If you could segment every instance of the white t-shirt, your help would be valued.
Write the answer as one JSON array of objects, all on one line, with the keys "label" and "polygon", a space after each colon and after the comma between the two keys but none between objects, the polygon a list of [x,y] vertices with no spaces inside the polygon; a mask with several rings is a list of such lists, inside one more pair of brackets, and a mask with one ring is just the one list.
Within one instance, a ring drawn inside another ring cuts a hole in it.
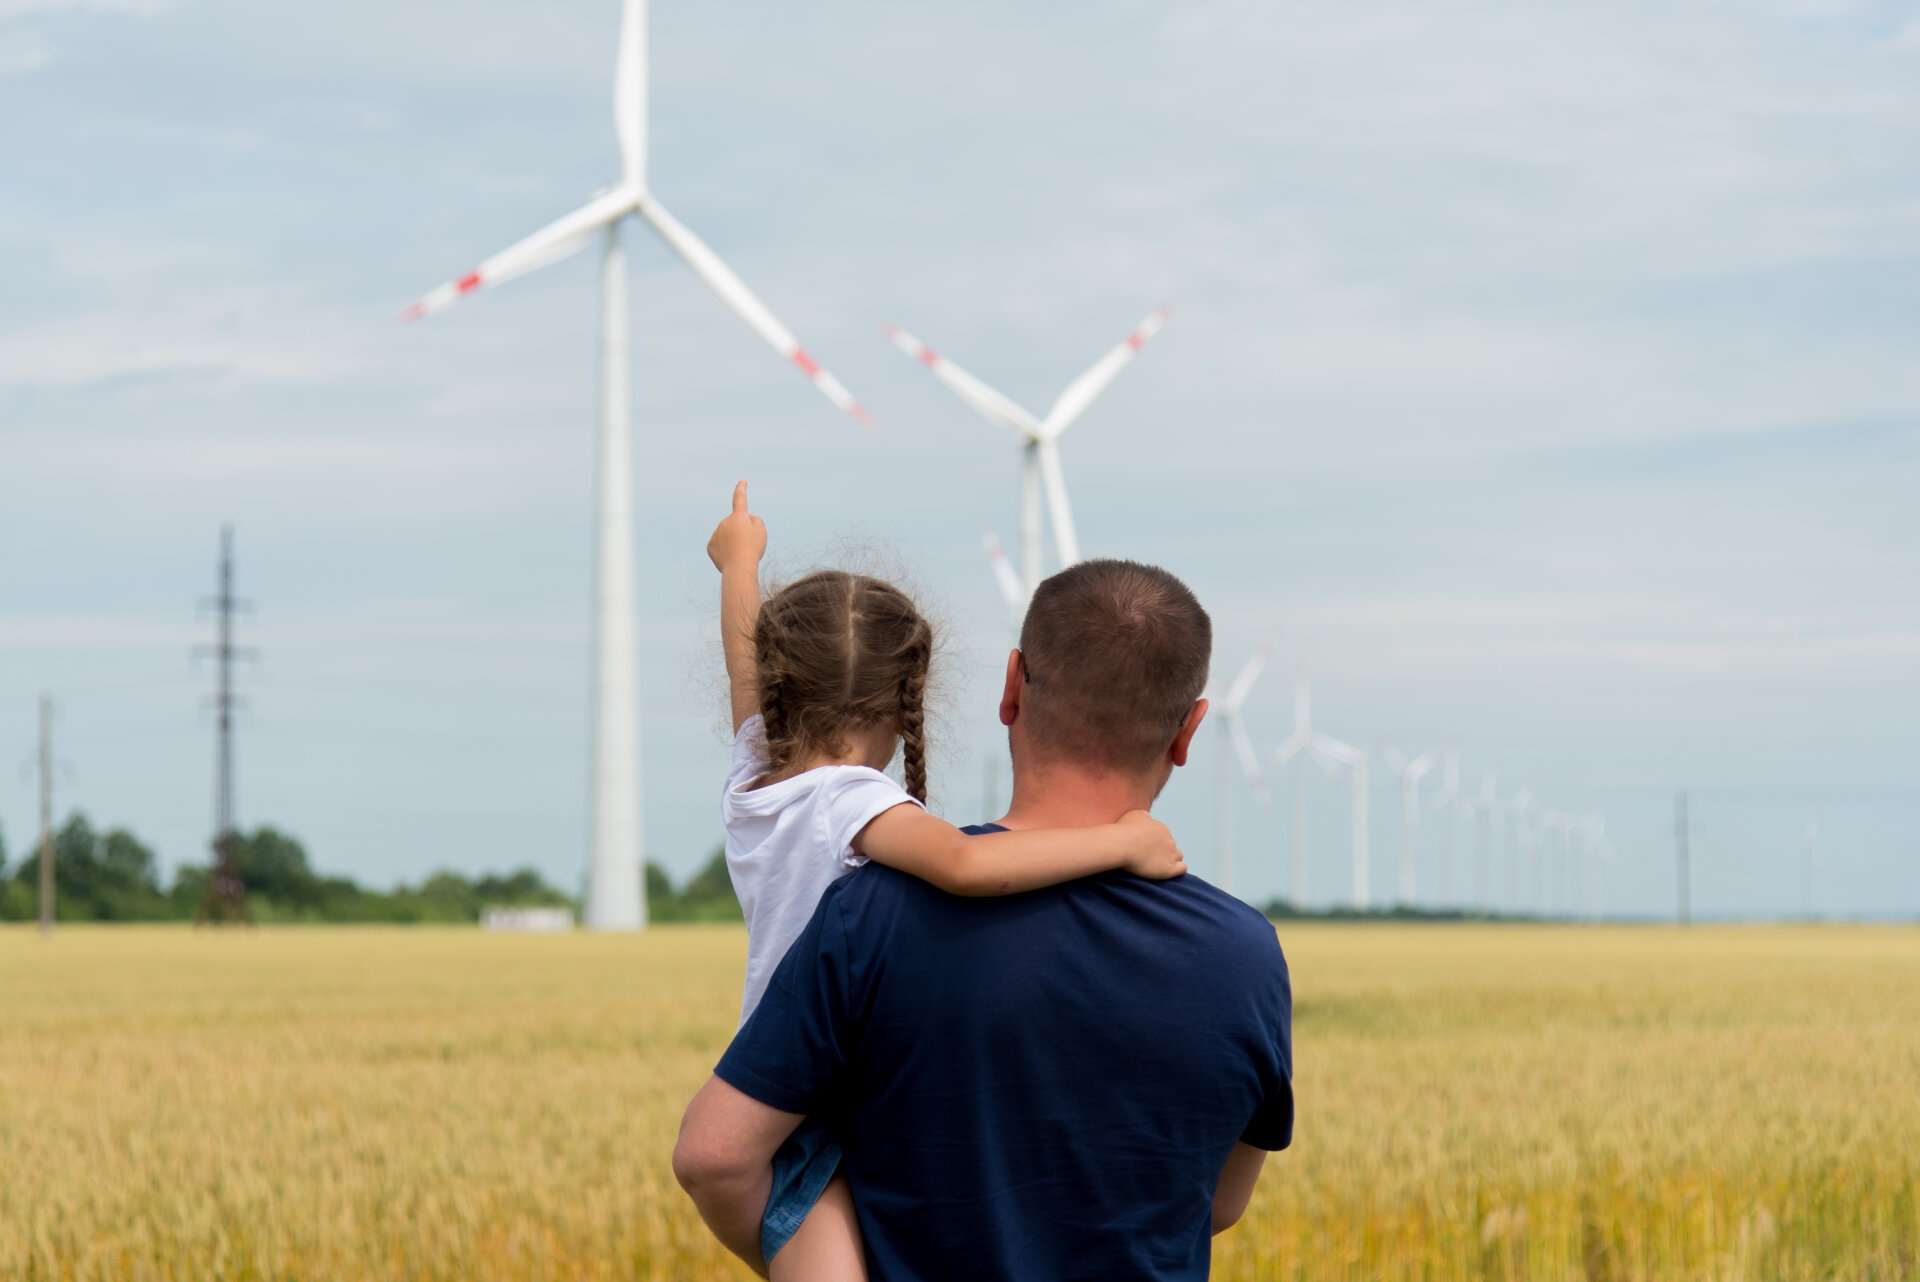
[{"label": "white t-shirt", "polygon": [[731,767],[723,795],[726,861],[733,889],[742,907],[749,932],[749,949],[741,1019],[743,1024],[759,1002],[776,967],[810,919],[830,882],[867,861],[850,847],[852,839],[876,816],[902,803],[918,804],[903,788],[881,772],[865,766],[839,765],[815,768],[755,790],[751,785],[769,771],[763,719],[755,714],[736,733]]}]

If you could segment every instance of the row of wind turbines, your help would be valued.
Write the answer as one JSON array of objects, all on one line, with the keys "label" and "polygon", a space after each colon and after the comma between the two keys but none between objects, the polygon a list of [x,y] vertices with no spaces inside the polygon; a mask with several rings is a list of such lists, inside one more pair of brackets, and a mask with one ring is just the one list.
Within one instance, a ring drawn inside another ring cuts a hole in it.
[{"label": "row of wind turbines", "polygon": [[[1410,908],[1419,902],[1416,871],[1423,852],[1423,816],[1431,810],[1440,819],[1436,908],[1568,916],[1596,910],[1584,893],[1583,867],[1593,859],[1615,860],[1602,813],[1574,813],[1545,805],[1529,783],[1502,799],[1495,770],[1484,771],[1477,794],[1460,790],[1460,745],[1450,744],[1409,757],[1385,739],[1356,747],[1317,728],[1313,721],[1311,680],[1303,669],[1295,683],[1292,732],[1262,761],[1243,717],[1246,702],[1272,656],[1272,643],[1263,643],[1223,692],[1210,692],[1218,722],[1218,875],[1222,889],[1235,889],[1234,770],[1236,763],[1261,806],[1269,805],[1268,773],[1288,770],[1287,900],[1297,908],[1309,903],[1306,767],[1309,758],[1347,792],[1350,800],[1349,905],[1360,912],[1372,908],[1370,826],[1372,764],[1381,761],[1398,780],[1400,796],[1400,826],[1393,906]],[[1476,834],[1473,899],[1464,903],[1456,867],[1456,819],[1472,822]],[[1506,829],[1506,886],[1503,900],[1494,893],[1494,827],[1502,822]],[[1422,782],[1438,768],[1439,784],[1423,794]],[[1529,873],[1529,886],[1522,888],[1522,863]]]},{"label": "row of wind turbines", "polygon": [[[648,0],[623,0],[614,82],[614,123],[621,157],[620,178],[585,204],[418,299],[402,315],[408,321],[439,311],[469,293],[536,271],[599,241],[601,272],[591,751],[588,782],[589,862],[586,925],[596,930],[636,930],[645,924],[634,556],[633,468],[624,225],[638,217],[783,359],[794,365],[833,406],[871,429],[874,419],[843,385],[808,354],[795,337],[710,247],[665,208],[648,186]],[[1508,827],[1510,907],[1519,907],[1518,867],[1523,848],[1533,866],[1535,907],[1548,908],[1543,861],[1557,868],[1553,901],[1564,911],[1584,857],[1611,854],[1601,817],[1575,815],[1538,805],[1530,786],[1500,800],[1490,771],[1476,796],[1460,792],[1457,746],[1405,757],[1390,745],[1352,746],[1312,726],[1310,687],[1304,675],[1296,688],[1293,730],[1263,765],[1245,725],[1243,707],[1271,654],[1265,645],[1216,700],[1221,728],[1219,877],[1224,889],[1235,888],[1232,767],[1237,759],[1258,799],[1267,804],[1266,771],[1290,767],[1289,889],[1294,904],[1308,901],[1304,766],[1309,757],[1347,788],[1351,797],[1351,903],[1361,909],[1371,906],[1368,818],[1371,764],[1382,760],[1400,779],[1403,812],[1396,902],[1413,903],[1423,807],[1442,815],[1441,905],[1460,906],[1453,861],[1453,819],[1468,818],[1478,832],[1476,903],[1492,907],[1492,828],[1502,818]],[[1044,571],[1043,509],[1060,566],[1079,561],[1080,547],[1060,461],[1059,440],[1169,317],[1163,306],[1065,388],[1044,416],[1031,412],[893,323],[882,326],[887,336],[989,422],[1012,433],[1021,454],[1019,564],[1011,563],[991,529],[982,538],[1000,591],[1016,620]],[[1419,784],[1438,765],[1441,785],[1423,798]]]},{"label": "row of wind turbines", "polygon": [[[601,247],[591,751],[588,782],[589,852],[585,923],[591,930],[630,931],[645,925],[633,494],[634,454],[629,404],[627,270],[622,233],[630,218],[639,218],[781,357],[798,369],[833,406],[870,429],[874,420],[843,384],[814,360],[791,333],[710,247],[668,211],[650,190],[648,166],[648,0],[623,0],[614,79],[614,123],[621,159],[620,178],[577,209],[482,262],[477,268],[428,292],[401,313],[408,322],[441,310],[468,294],[563,260],[597,240]],[[991,422],[1013,432],[1022,452],[1020,567],[1010,565],[990,530],[984,536],[1000,590],[1017,616],[1042,575],[1042,498],[1061,565],[1081,559],[1058,453],[1058,440],[1168,317],[1163,307],[1067,387],[1044,417],[1033,414],[890,323],[886,335]]]}]

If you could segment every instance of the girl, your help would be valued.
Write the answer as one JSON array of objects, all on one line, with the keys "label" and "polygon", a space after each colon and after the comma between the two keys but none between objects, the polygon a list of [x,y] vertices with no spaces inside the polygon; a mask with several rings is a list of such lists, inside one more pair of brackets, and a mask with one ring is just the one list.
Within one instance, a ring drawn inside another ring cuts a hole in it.
[{"label": "girl", "polygon": [[[747,482],[741,481],[707,548],[722,577],[721,624],[736,740],[723,800],[728,871],[749,927],[749,950],[741,1023],[756,1007],[774,971],[832,881],[871,859],[912,874],[949,893],[974,896],[1016,893],[1119,868],[1156,879],[1182,875],[1186,867],[1169,831],[1142,810],[1104,827],[968,835],[926,812],[924,702],[933,644],[932,630],[902,591],[877,579],[836,571],[814,572],[761,601],[758,574],[767,539],[764,523],[747,511]],[[865,1279],[863,1251],[836,1141],[811,1120],[784,1144],[774,1160],[773,1185],[762,1226],[762,1251],[775,1282]],[[905,789],[882,773],[903,744]]]}]

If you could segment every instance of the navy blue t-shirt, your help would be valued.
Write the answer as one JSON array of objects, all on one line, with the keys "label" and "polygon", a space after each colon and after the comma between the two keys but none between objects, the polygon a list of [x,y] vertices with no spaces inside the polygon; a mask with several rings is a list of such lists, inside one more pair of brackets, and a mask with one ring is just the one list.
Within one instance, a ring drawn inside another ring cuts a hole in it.
[{"label": "navy blue t-shirt", "polygon": [[1209,1271],[1211,1203],[1220,1170],[1237,1140],[1272,1151],[1290,1143],[1292,1122],[1289,974],[1272,926],[1257,912],[1194,876],[1152,882],[1119,871],[1006,898],[955,898],[900,872],[873,863],[833,883],[715,1071],[720,1078],[769,1107],[828,1120],[840,1137],[874,1282],[1004,1279],[1204,1279]]}]

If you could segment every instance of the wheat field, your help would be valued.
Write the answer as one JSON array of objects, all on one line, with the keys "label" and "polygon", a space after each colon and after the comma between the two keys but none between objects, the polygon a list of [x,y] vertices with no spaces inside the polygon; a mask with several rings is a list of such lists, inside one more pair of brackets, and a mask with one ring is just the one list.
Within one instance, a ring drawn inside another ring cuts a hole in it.
[{"label": "wheat field", "polygon": [[[745,954],[740,928],[682,926],[630,938],[501,936],[454,928],[286,928],[214,933],[175,927],[64,928],[48,941],[23,928],[0,931],[0,1277],[31,1279],[704,1279],[748,1276],[715,1248],[673,1183],[666,1159],[680,1109],[730,1035]],[[1281,933],[1295,972],[1299,1119],[1295,1148],[1271,1161],[1249,1217],[1215,1244],[1216,1278],[1857,1279],[1920,1278],[1920,931],[1909,928],[1709,929],[1289,925]]]}]

